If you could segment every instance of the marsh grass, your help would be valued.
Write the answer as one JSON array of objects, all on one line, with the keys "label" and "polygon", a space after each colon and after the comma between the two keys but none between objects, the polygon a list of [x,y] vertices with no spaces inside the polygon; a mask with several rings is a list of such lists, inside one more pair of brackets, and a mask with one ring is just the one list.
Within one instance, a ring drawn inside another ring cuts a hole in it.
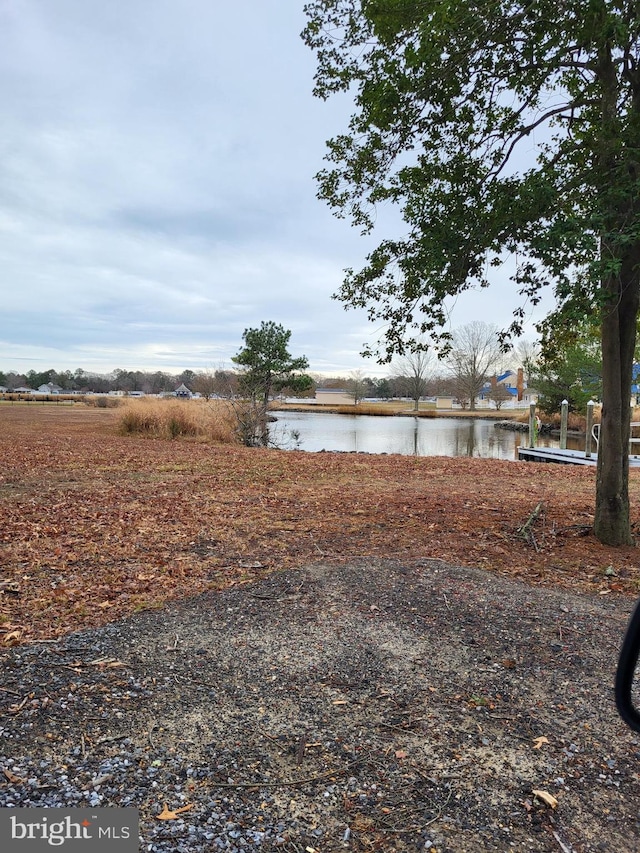
[{"label": "marsh grass", "polygon": [[389,402],[374,403],[362,402],[355,404],[332,405],[302,404],[283,404],[275,401],[269,408],[276,410],[311,411],[309,412],[353,415],[384,416],[395,416],[401,414],[414,414],[420,417],[438,417],[435,408],[425,408],[422,403],[419,411],[415,412],[411,401],[402,403],[396,400]]},{"label": "marsh grass", "polygon": [[393,416],[397,413],[397,409],[395,410],[389,406],[384,404],[380,404],[361,402],[357,404],[352,404],[338,405],[333,408],[334,412],[340,414],[353,414],[375,416]]},{"label": "marsh grass", "polygon": [[[569,412],[567,418],[567,427],[569,431],[583,433],[586,429],[586,417],[578,413]],[[561,413],[555,413],[542,420],[550,424],[553,429],[559,430],[561,426]],[[595,419],[599,421],[599,417]]]},{"label": "marsh grass", "polygon": [[187,438],[218,443],[230,444],[236,442],[235,421],[232,409],[223,401],[209,401],[191,400],[187,401],[141,398],[125,401],[119,423],[120,431],[125,434],[137,434],[157,438],[170,439]]}]

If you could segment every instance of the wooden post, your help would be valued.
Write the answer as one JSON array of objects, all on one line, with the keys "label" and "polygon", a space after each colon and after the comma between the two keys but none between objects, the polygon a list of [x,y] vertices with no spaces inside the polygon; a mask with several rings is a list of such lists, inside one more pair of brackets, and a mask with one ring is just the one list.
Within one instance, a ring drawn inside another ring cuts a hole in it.
[{"label": "wooden post", "polygon": [[587,404],[586,426],[585,449],[585,457],[590,458],[592,454],[592,435],[593,423],[594,401],[590,400]]},{"label": "wooden post", "polygon": [[534,449],[536,438],[536,404],[531,402],[529,409],[529,447]]},{"label": "wooden post", "polygon": [[567,439],[568,410],[568,402],[565,398],[561,404],[561,417],[560,440],[560,449],[566,449]]}]

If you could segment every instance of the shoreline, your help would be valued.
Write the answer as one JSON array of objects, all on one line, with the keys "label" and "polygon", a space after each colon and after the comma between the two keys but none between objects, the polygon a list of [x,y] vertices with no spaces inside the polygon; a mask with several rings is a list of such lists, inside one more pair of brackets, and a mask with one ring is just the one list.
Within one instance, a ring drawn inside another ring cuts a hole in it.
[{"label": "shoreline", "polygon": [[525,410],[515,411],[440,409],[422,409],[417,411],[399,407],[393,407],[389,404],[372,404],[346,405],[300,404],[275,403],[269,406],[269,411],[274,412],[280,411],[287,412],[357,415],[379,417],[447,418],[495,420],[516,420],[521,415],[526,413]]}]

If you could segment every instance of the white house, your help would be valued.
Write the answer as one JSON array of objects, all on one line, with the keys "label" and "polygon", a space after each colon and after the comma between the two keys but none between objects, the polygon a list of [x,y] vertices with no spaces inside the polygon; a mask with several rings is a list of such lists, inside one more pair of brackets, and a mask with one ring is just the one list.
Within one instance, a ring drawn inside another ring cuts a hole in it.
[{"label": "white house", "polygon": [[38,387],[36,393],[41,394],[52,395],[56,395],[60,394],[63,390],[61,387],[54,383],[50,382],[42,385]]}]

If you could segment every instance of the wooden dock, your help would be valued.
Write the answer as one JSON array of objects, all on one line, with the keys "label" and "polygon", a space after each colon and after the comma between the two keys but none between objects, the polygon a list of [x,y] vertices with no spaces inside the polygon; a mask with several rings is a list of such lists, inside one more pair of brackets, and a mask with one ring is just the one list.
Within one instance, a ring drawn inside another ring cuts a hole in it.
[{"label": "wooden dock", "polygon": [[[564,449],[540,447],[536,448],[521,447],[518,448],[518,461],[546,462],[550,462],[558,464],[567,464],[593,466],[597,465],[597,453],[592,453],[589,458],[584,451],[580,451]],[[640,467],[640,455],[629,455],[629,468]]]}]

